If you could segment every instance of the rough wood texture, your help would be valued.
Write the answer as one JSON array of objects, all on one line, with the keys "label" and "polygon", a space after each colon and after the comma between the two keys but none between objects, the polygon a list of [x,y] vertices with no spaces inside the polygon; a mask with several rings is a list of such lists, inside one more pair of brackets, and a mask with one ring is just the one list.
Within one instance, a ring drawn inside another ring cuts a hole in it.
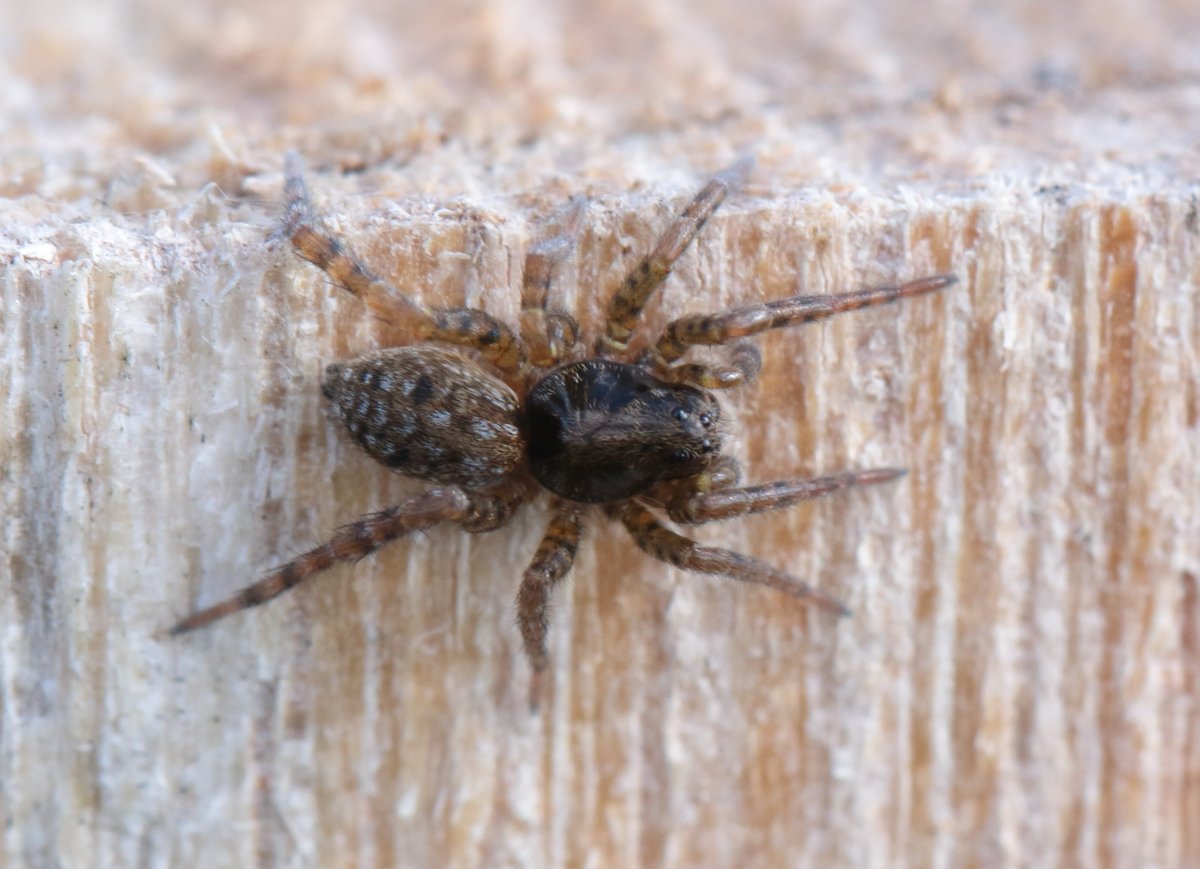
[{"label": "rough wood texture", "polygon": [[[1075,4],[1058,12],[1013,2],[929,11],[763,4],[750,16],[735,3],[322,3],[40,5],[9,16],[0,86],[0,536],[0,863],[11,865],[751,866],[1196,865],[1200,862],[1200,307],[1198,14],[1192,2]],[[543,218],[578,192],[591,197],[584,240],[558,291],[591,330],[617,280],[707,172],[754,151],[758,170],[711,224],[649,314],[656,324],[679,312],[954,270],[964,282],[945,295],[764,339],[764,377],[726,402],[750,480],[898,462],[912,471],[901,483],[708,529],[701,536],[784,565],[846,599],[856,616],[839,622],[769,591],[676,573],[638,555],[618,529],[593,516],[572,581],[556,597],[547,703],[531,718],[512,599],[548,515],[539,507],[490,537],[434,531],[186,639],[160,633],[194,604],[213,601],[352,518],[413,490],[341,441],[321,410],[321,366],[390,339],[275,240],[282,151],[303,150],[317,199],[368,262],[429,303],[470,302],[515,322],[521,256]]]}]

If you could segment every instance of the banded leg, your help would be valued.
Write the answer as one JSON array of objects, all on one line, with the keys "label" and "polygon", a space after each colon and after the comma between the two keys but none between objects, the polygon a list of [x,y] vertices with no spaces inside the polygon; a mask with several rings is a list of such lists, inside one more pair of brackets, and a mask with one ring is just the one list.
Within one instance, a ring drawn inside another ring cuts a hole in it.
[{"label": "banded leg", "polygon": [[329,541],[293,559],[227,599],[190,615],[168,630],[170,635],[179,635],[205,626],[221,618],[270,600],[312,576],[344,561],[357,561],[388,543],[412,532],[426,529],[445,522],[455,522],[470,530],[490,530],[504,523],[515,511],[516,501],[505,497],[468,494],[457,488],[448,487],[431,489],[388,509],[364,517],[337,530]]},{"label": "banded leg", "polygon": [[739,185],[754,163],[746,158],[709,180],[692,201],[659,238],[654,248],[626,277],[624,283],[609,305],[604,335],[597,344],[598,355],[610,355],[625,351],[645,304],[670,273],[674,263],[685,251],[703,225],[721,203],[731,189]]},{"label": "banded leg", "polygon": [[336,238],[313,212],[307,187],[303,179],[299,157],[294,153],[288,153],[285,164],[285,189],[284,229],[298,255],[322,269],[332,281],[362,300],[375,317],[389,324],[411,329],[419,340],[435,340],[476,349],[497,367],[506,371],[517,371],[524,364],[524,350],[519,338],[506,324],[484,312],[468,308],[436,309],[420,304],[372,273]]},{"label": "banded leg", "polygon": [[622,522],[640,549],[654,557],[678,567],[702,573],[722,575],[741,581],[765,585],[811,602],[841,615],[849,615],[849,610],[838,600],[788,574],[752,557],[728,550],[704,546],[665,527],[644,507],[632,500],[617,503],[606,508],[608,514]]},{"label": "banded leg", "polygon": [[747,487],[719,487],[709,486],[706,492],[691,486],[677,488],[674,496],[665,501],[666,510],[673,521],[689,525],[700,524],[755,513],[779,509],[855,486],[890,482],[904,475],[907,471],[897,468],[879,468],[866,470],[845,472],[818,478],[785,480]]},{"label": "banded leg", "polygon": [[581,522],[579,514],[574,508],[562,507],[555,514],[520,585],[517,598],[517,618],[526,653],[530,661],[533,673],[530,689],[530,707],[536,708],[540,695],[543,674],[548,662],[546,643],[549,599],[553,589],[569,572],[573,564],[581,534]]},{"label": "banded leg", "polygon": [[[651,360],[661,376],[670,376],[675,362],[683,356],[690,347],[698,345],[719,345],[758,334],[764,331],[808,323],[841,313],[892,302],[940,290],[956,282],[952,274],[924,278],[896,286],[885,286],[845,294],[814,296],[800,296],[746,306],[722,313],[684,316],[669,323],[651,351]],[[737,375],[726,375],[726,380],[706,388],[720,388],[736,385],[731,379]]]},{"label": "banded leg", "polygon": [[578,343],[579,324],[570,316],[560,311],[548,310],[549,292],[556,268],[575,250],[585,208],[585,199],[577,196],[571,203],[562,219],[561,229],[557,234],[534,245],[526,255],[523,271],[521,337],[527,349],[530,364],[541,367],[552,367],[564,358]]}]

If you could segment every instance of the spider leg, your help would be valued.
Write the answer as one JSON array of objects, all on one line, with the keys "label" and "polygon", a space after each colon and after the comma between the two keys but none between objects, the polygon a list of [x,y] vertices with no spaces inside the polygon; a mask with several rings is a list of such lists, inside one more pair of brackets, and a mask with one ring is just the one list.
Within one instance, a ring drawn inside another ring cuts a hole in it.
[{"label": "spider leg", "polygon": [[533,670],[530,692],[530,707],[536,708],[540,695],[543,674],[548,662],[546,639],[548,628],[548,603],[553,589],[569,572],[573,564],[581,534],[581,522],[578,510],[564,505],[557,510],[520,585],[517,598],[517,618],[525,649]]},{"label": "spider leg", "polygon": [[564,358],[578,343],[579,325],[572,317],[561,311],[548,309],[549,293],[556,269],[575,249],[585,207],[585,200],[579,196],[572,200],[561,220],[562,227],[558,233],[535,244],[528,252],[524,261],[523,274],[521,325],[521,338],[527,348],[530,364],[540,367],[552,367]]},{"label": "spider leg", "polygon": [[849,610],[838,600],[788,574],[752,557],[728,550],[704,546],[665,527],[643,506],[631,500],[607,506],[606,510],[610,516],[621,521],[640,549],[658,559],[684,569],[704,573],[722,575],[741,581],[765,585],[811,602],[841,615],[849,615]]},{"label": "spider leg", "polygon": [[297,254],[322,269],[332,281],[362,300],[375,317],[389,324],[411,329],[419,340],[432,340],[474,348],[502,371],[518,371],[524,363],[524,348],[518,336],[504,323],[484,312],[469,308],[436,309],[420,304],[368,270],[341,241],[334,236],[313,210],[298,155],[290,151],[285,160],[284,215],[284,230]]},{"label": "spider leg", "polygon": [[674,263],[685,251],[703,225],[721,203],[731,189],[739,184],[751,168],[753,161],[747,157],[708,181],[691,202],[659,238],[654,248],[626,277],[623,285],[610,302],[604,335],[597,344],[597,354],[612,355],[626,350],[645,304],[670,273]]},{"label": "spider leg", "polygon": [[809,479],[791,479],[744,487],[714,486],[710,482],[704,490],[690,480],[679,481],[672,496],[664,499],[664,505],[671,519],[682,524],[695,525],[755,513],[779,509],[855,486],[890,482],[904,475],[907,471],[897,468],[877,468],[867,470],[846,472]]},{"label": "spider leg", "polygon": [[758,369],[735,360],[732,367],[711,368],[699,365],[677,366],[673,365],[694,345],[720,345],[766,331],[820,320],[836,314],[888,303],[940,290],[956,282],[954,275],[939,275],[920,279],[897,286],[885,286],[844,294],[813,296],[799,296],[741,307],[723,313],[691,315],[676,319],[667,325],[649,355],[658,375],[673,382],[690,382],[705,388],[728,388],[750,380]]},{"label": "spider leg", "polygon": [[357,561],[388,543],[412,532],[426,529],[445,522],[453,522],[470,531],[489,531],[502,525],[511,517],[521,500],[519,496],[485,495],[465,492],[453,487],[431,489],[383,511],[368,515],[338,529],[329,541],[291,560],[229,598],[190,615],[169,629],[169,635],[178,635],[198,629],[226,616],[270,600],[312,576],[344,561]]}]

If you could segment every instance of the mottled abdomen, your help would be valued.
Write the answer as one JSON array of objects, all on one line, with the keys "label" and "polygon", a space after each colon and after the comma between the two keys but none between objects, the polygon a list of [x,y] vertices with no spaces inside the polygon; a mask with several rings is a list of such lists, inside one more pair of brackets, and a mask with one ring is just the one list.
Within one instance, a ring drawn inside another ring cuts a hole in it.
[{"label": "mottled abdomen", "polygon": [[333,405],[333,412],[359,444],[375,459],[407,476],[474,489],[494,483],[518,467],[523,456],[523,443],[518,423],[519,403],[512,389],[471,362],[450,351],[428,346],[389,349],[327,367],[323,390]]}]

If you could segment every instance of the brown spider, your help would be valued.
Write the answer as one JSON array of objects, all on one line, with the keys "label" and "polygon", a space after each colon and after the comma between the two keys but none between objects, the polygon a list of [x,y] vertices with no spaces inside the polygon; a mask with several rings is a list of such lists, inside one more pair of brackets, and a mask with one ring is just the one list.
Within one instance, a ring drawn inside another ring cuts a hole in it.
[{"label": "brown spider", "polygon": [[[699,544],[665,527],[647,507],[658,507],[677,523],[690,525],[779,508],[855,485],[891,481],[905,472],[881,468],[741,487],[735,461],[721,454],[720,407],[711,391],[749,383],[760,369],[760,356],[747,336],[942,289],[956,280],[948,275],[838,295],[792,297],[709,315],[689,315],[670,322],[649,350],[632,359],[627,348],[644,307],[698,231],[749,167],[748,160],[711,179],[663,234],[652,251],[631,271],[609,305],[605,328],[591,356],[581,349],[577,322],[546,305],[553,266],[573,246],[582,209],[576,204],[561,233],[532,247],[525,260],[520,333],[481,310],[428,308],[396,290],[362,266],[313,214],[297,155],[287,155],[284,228],[296,252],[366,304],[375,317],[409,327],[422,342],[435,341],[475,350],[487,364],[426,343],[375,351],[346,363],[327,366],[323,390],[336,416],[366,453],[397,472],[435,484],[423,493],[339,529],[330,541],[291,560],[232,597],[188,616],[169,631],[181,634],[272,598],[338,562],[357,560],[405,534],[451,522],[470,532],[492,531],[509,522],[518,507],[547,489],[554,497],[553,518],[521,582],[517,598],[518,624],[533,670],[532,699],[547,663],[548,602],[552,589],[570,570],[579,544],[583,514],[594,504],[626,527],[639,549],[684,569],[767,585],[846,615],[842,603],[780,570],[746,555]],[[679,361],[693,345],[731,345],[727,365],[684,364]]]}]

